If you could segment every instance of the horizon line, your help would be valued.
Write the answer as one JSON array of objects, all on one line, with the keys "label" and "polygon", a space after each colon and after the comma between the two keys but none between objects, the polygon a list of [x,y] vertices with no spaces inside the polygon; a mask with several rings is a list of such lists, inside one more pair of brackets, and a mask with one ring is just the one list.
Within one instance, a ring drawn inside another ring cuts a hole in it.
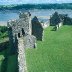
[{"label": "horizon line", "polygon": [[0,4],[0,6],[5,5],[23,5],[26,4],[24,5],[28,4],[32,5],[43,4],[72,4],[71,2],[69,3],[24,3],[12,4]]}]

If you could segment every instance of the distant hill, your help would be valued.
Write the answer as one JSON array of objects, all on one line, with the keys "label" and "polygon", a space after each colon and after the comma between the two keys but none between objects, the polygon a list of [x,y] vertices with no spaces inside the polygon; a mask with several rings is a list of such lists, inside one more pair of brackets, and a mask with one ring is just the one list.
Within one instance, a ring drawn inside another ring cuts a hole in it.
[{"label": "distant hill", "polygon": [[61,4],[26,4],[14,5],[0,5],[0,10],[13,10],[26,9],[72,9],[72,3],[63,3]]}]

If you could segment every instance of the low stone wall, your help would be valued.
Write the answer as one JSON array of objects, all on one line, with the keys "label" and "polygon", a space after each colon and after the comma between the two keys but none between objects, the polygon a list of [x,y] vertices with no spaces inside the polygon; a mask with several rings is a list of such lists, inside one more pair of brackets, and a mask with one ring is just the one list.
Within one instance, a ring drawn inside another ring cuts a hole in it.
[{"label": "low stone wall", "polygon": [[36,37],[32,35],[28,35],[24,37],[24,44],[25,48],[36,48]]}]

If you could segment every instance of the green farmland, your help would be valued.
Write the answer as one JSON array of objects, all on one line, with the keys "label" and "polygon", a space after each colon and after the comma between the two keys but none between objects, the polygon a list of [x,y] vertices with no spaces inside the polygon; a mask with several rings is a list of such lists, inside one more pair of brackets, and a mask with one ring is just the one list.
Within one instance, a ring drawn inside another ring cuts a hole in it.
[{"label": "green farmland", "polygon": [[[44,34],[43,41],[37,41],[37,48],[33,49],[26,49],[26,54],[27,64],[28,72],[72,72],[72,26],[63,26],[59,28],[60,29],[56,31],[52,31],[53,27],[49,27],[44,30]],[[17,67],[16,63],[17,65],[16,59],[16,55],[13,55],[9,56],[8,53],[5,53],[10,50],[6,49],[5,51],[1,52],[0,53],[0,72],[17,72],[16,68],[17,69],[16,65]],[[6,65],[3,66],[3,62],[5,58],[5,54],[7,58],[7,60],[4,64]],[[3,69],[1,68],[4,67]],[[5,69],[7,70],[4,70]]]}]

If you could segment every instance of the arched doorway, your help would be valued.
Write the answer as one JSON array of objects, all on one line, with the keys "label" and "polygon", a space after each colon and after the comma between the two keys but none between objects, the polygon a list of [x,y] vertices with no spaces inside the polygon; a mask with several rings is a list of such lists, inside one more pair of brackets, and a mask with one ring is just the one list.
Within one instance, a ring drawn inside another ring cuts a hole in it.
[{"label": "arched doorway", "polygon": [[18,33],[18,38],[20,38],[20,33]]},{"label": "arched doorway", "polygon": [[24,37],[25,33],[23,27],[22,30],[22,34]]}]

